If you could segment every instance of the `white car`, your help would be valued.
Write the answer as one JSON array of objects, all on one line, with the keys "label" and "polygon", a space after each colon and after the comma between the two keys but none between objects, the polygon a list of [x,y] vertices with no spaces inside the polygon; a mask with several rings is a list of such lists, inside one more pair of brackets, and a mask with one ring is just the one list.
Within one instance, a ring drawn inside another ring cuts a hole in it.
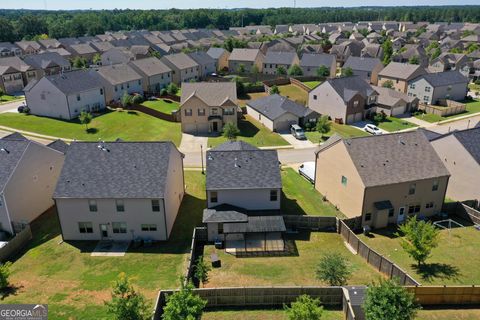
[{"label": "white car", "polygon": [[311,161],[313,162],[306,162],[300,165],[299,169],[298,170],[299,174],[305,177],[306,179],[312,183],[314,183],[315,177],[315,162]]},{"label": "white car", "polygon": [[364,130],[369,133],[373,135],[381,135],[382,133],[382,131],[376,126],[372,124],[367,124],[366,126],[365,124]]}]

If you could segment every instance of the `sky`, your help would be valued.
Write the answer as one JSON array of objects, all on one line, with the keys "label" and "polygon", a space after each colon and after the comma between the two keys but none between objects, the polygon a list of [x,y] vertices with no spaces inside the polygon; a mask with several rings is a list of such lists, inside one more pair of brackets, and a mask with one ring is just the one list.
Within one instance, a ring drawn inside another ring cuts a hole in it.
[{"label": "sky", "polygon": [[[75,1],[61,0],[2,0],[0,4],[0,8],[5,9],[41,9],[58,10],[63,9],[67,10],[80,9],[123,9],[127,8],[134,9],[166,9],[174,7],[179,9],[194,8],[247,8],[286,7],[293,7],[295,0],[237,0],[233,1],[217,0],[153,0],[91,0],[79,0]],[[472,5],[479,4],[478,0],[416,0],[416,2],[400,0],[336,0],[335,2],[322,0],[296,0],[296,7],[322,7],[327,6],[344,7],[367,6],[400,6],[423,5]]]}]

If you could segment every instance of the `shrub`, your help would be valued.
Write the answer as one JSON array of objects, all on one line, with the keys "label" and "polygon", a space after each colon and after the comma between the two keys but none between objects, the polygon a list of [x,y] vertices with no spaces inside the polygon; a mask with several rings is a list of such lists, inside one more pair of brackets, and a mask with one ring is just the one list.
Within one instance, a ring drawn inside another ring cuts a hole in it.
[{"label": "shrub", "polygon": [[179,90],[178,86],[174,83],[170,83],[167,87],[167,93],[170,95],[175,95],[177,94]]},{"label": "shrub", "polygon": [[136,95],[134,95],[132,99],[132,103],[138,105],[142,103],[143,101],[144,103],[144,97],[140,94]]},{"label": "shrub", "polygon": [[317,278],[328,283],[329,285],[334,286],[341,286],[346,285],[347,281],[351,274],[351,269],[348,263],[347,259],[338,253],[326,253],[321,259],[318,265],[316,270],[316,274]]},{"label": "shrub", "polygon": [[162,88],[160,91],[160,96],[164,96],[168,94],[168,92],[166,88]]},{"label": "shrub", "polygon": [[284,308],[287,314],[287,318],[290,320],[318,320],[322,318],[323,308],[320,303],[320,299],[314,299],[307,295],[302,295],[297,298],[296,301],[291,304],[291,308],[285,305]]},{"label": "shrub", "polygon": [[278,94],[280,93],[279,89],[277,85],[273,85],[270,90],[270,95]]},{"label": "shrub", "polygon": [[10,268],[12,264],[12,263],[7,261],[6,263],[2,264],[0,264],[0,290],[2,290],[6,289],[9,285],[9,281],[8,279],[10,275]]}]

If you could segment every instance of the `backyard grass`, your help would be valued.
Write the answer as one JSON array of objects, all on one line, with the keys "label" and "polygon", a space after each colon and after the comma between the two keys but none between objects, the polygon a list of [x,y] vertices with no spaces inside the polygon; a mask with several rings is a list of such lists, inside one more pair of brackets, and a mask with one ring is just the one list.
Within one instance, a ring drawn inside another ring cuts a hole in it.
[{"label": "backyard grass", "polygon": [[258,99],[267,96],[267,93],[265,92],[257,92],[253,93],[249,93],[239,97],[238,100],[239,105],[241,106],[245,106],[249,101]]},{"label": "backyard grass", "polygon": [[306,105],[308,101],[308,93],[307,91],[300,88],[291,84],[288,85],[278,86],[280,94],[281,95],[285,96],[292,100],[304,105]]},{"label": "backyard grass", "polygon": [[466,102],[466,110],[465,112],[454,115],[443,117],[437,115],[431,114],[424,114],[416,115],[415,117],[421,120],[427,121],[428,122],[433,123],[441,121],[460,117],[476,113],[480,113],[480,100],[475,100]]},{"label": "backyard grass", "polygon": [[168,99],[160,99],[156,100],[151,100],[143,102],[142,105],[144,106],[155,110],[166,114],[172,114],[172,112],[178,110],[179,108],[179,103],[176,102]]},{"label": "backyard grass", "polygon": [[480,85],[474,84],[475,83],[470,83],[468,86],[469,90],[472,92],[477,93],[475,92],[480,92]]},{"label": "backyard grass", "polygon": [[281,206],[283,215],[306,215],[329,216],[338,216],[344,218],[343,214],[339,211],[330,203],[322,200],[323,196],[314,188],[312,184],[291,168],[283,168],[281,172],[283,187],[283,194]]},{"label": "backyard grass", "polygon": [[304,84],[310,88],[312,89],[316,87],[323,82],[321,81],[306,81],[302,83]]},{"label": "backyard grass", "polygon": [[84,126],[78,120],[66,121],[43,117],[14,113],[4,113],[0,114],[0,125],[16,129],[63,138],[90,141],[96,141],[100,139],[108,141],[112,141],[118,138],[128,141],[143,141],[172,140],[178,147],[181,140],[180,123],[168,122],[142,113],[137,111],[111,111],[94,118],[89,126],[90,132],[86,131]]},{"label": "backyard grass", "polygon": [[221,268],[213,268],[209,275],[209,281],[205,287],[264,286],[281,286],[304,285],[312,286],[319,285],[328,285],[322,281],[316,279],[315,270],[323,254],[333,252],[342,254],[348,261],[353,272],[347,284],[369,284],[380,279],[382,275],[369,265],[359,256],[352,254],[346,247],[340,235],[334,232],[317,232],[306,234],[296,234],[295,244],[298,251],[298,255],[278,257],[258,257],[238,258],[222,250],[218,250],[212,245],[205,246],[204,253],[206,261],[210,263],[210,254],[217,253],[221,263]]},{"label": "backyard grass", "polygon": [[85,319],[112,319],[107,315],[104,301],[110,300],[111,284],[122,271],[131,278],[136,289],[147,297],[152,307],[159,289],[174,288],[179,286],[179,278],[184,272],[190,244],[193,227],[201,222],[201,209],[204,205],[205,196],[204,189],[204,177],[199,171],[187,171],[185,176],[187,191],[169,241],[155,244],[150,247],[137,249],[130,248],[124,257],[91,257],[90,254],[97,242],[61,242],[60,229],[54,210],[41,216],[32,226],[34,238],[26,249],[24,254],[13,263],[10,281],[13,287],[10,293],[3,297],[2,303],[49,303],[49,319],[70,319],[74,320]]},{"label": "backyard grass", "polygon": [[[331,122],[331,128],[329,132],[323,135],[323,141],[326,140],[334,134],[336,133],[340,135],[345,138],[348,138],[364,136],[370,136],[367,132],[352,126],[339,124]],[[306,136],[311,142],[315,143],[319,143],[320,139],[320,134],[316,131],[312,131],[310,132],[306,132]]]},{"label": "backyard grass", "polygon": [[[260,319],[267,320],[287,320],[286,314],[284,310],[280,309],[263,310],[239,310],[217,311],[208,311],[203,314],[201,318],[203,320],[228,320],[232,319],[241,320],[256,320]],[[336,310],[331,310],[325,309],[320,320],[340,320],[344,319],[342,311]]]},{"label": "backyard grass", "polygon": [[465,285],[480,284],[480,257],[478,254],[478,249],[480,245],[480,232],[473,227],[460,228],[451,229],[450,233],[446,230],[440,230],[440,237],[439,246],[433,250],[430,258],[428,258],[425,265],[419,268],[417,267],[415,262],[407,255],[400,245],[400,239],[394,235],[395,230],[390,228],[379,231],[379,233],[374,233],[374,237],[370,238],[363,235],[359,235],[367,244],[396,263],[423,285],[448,285],[452,284]]},{"label": "backyard grass", "polygon": [[[246,118],[238,121],[238,127],[240,131],[240,135],[236,139],[244,141],[258,147],[275,146],[285,146],[289,145],[278,133],[272,132],[267,128],[250,117],[246,115]],[[213,147],[217,146],[227,141],[227,139],[222,136],[218,136],[216,137],[210,137],[208,140],[208,146]]]},{"label": "backyard grass", "polygon": [[377,125],[380,129],[390,132],[393,132],[407,129],[412,128],[418,127],[418,126],[412,123],[405,120],[393,117],[387,117],[385,121],[381,122]]}]

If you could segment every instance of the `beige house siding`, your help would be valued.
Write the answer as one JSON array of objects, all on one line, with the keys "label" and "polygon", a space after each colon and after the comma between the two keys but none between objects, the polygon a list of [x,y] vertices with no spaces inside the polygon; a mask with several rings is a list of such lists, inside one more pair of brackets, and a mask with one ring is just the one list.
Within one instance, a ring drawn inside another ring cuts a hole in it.
[{"label": "beige house siding", "polygon": [[224,52],[220,57],[217,62],[217,70],[220,71],[226,68],[228,69],[228,59],[230,54],[228,52]]},{"label": "beige house siding", "polygon": [[269,119],[264,116],[252,108],[248,105],[246,105],[247,114],[252,118],[260,123],[272,131],[274,130],[274,123]]},{"label": "beige house siding", "polygon": [[383,84],[389,80],[391,80],[393,84],[393,89],[397,91],[405,93],[407,92],[408,84],[406,81],[401,80],[394,78],[383,76],[378,76],[378,86],[383,86]]},{"label": "beige house siding", "polygon": [[329,115],[332,119],[339,118],[343,119],[344,123],[346,122],[346,108],[345,104],[343,100],[336,92],[331,86],[328,82],[324,82],[324,83],[317,87],[309,93],[309,99],[308,104],[309,108],[313,110],[322,115]]},{"label": "beige house siding", "polygon": [[[227,204],[250,210],[279,210],[281,201],[281,189],[248,189],[246,190],[219,190],[213,192],[217,192],[217,196],[218,202],[214,203],[211,202],[211,194],[212,190],[207,190],[207,201],[208,209],[223,204]],[[277,190],[277,201],[270,201],[270,190]]]},{"label": "beige house siding", "polygon": [[179,210],[185,191],[184,176],[183,165],[183,161],[181,153],[176,149],[170,153],[169,168],[166,181],[165,200],[165,204],[167,236],[168,238],[170,235]]}]

